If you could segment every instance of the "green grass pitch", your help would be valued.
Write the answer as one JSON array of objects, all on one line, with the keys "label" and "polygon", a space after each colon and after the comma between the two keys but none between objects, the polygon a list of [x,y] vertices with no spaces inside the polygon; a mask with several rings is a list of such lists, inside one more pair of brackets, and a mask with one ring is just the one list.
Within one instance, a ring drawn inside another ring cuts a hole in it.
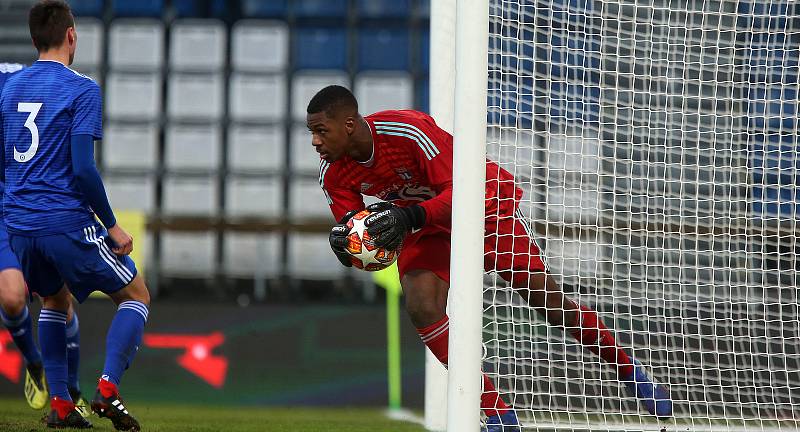
[{"label": "green grass pitch", "polygon": [[[242,408],[163,404],[151,404],[135,402],[131,404],[134,414],[142,425],[142,431],[163,432],[207,432],[224,431],[228,432],[249,431],[270,432],[274,431],[323,432],[420,432],[425,431],[421,426],[387,419],[381,411],[376,409],[257,408],[253,407]],[[40,421],[45,411],[35,411],[29,408],[20,394],[20,398],[0,398],[0,431],[9,432],[21,432],[50,431]],[[93,431],[114,431],[110,421],[93,416],[89,419],[94,425]]]}]

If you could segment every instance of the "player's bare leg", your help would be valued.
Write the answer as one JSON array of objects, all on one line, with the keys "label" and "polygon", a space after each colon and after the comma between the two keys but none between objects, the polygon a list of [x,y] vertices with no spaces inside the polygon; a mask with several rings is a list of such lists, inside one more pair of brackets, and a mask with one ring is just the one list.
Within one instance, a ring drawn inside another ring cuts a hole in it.
[{"label": "player's bare leg", "polygon": [[[422,340],[435,356],[447,367],[448,361],[449,319],[446,313],[447,299],[449,285],[430,270],[414,270],[405,274],[401,280],[401,284],[405,295],[405,303],[406,309]],[[492,382],[487,376],[483,374],[483,392],[481,396],[481,407],[488,417],[486,431],[491,432],[499,431],[512,432],[519,430],[515,412],[501,399]]]},{"label": "player's bare leg", "polygon": [[513,281],[512,285],[521,296],[541,315],[546,318],[549,324],[562,327],[588,349],[616,368],[620,381],[624,382],[630,394],[638,398],[650,413],[661,418],[671,417],[672,413],[672,404],[667,388],[654,382],[641,363],[630,357],[624,350],[617,346],[615,339],[596,312],[587,306],[579,305],[567,296],[551,275],[540,271]]},{"label": "player's bare leg", "polygon": [[447,283],[439,278],[432,272],[424,270],[414,270],[405,275],[400,282],[404,290],[406,310],[413,324],[418,328],[428,326],[442,319],[446,313],[447,299],[449,287]]},{"label": "player's bare leg", "polygon": [[46,375],[51,394],[50,403],[51,409],[49,414],[44,420],[49,428],[91,428],[92,424],[82,416],[71,399],[67,386],[66,328],[67,314],[72,305],[72,297],[67,287],[63,287],[55,295],[42,298],[42,309],[39,320],[39,334]]},{"label": "player's bare leg", "polygon": [[3,323],[8,329],[26,361],[26,372],[24,388],[24,393],[26,400],[31,408],[38,410],[44,408],[48,402],[49,394],[45,378],[41,355],[36,344],[33,333],[32,322],[27,305],[28,296],[22,273],[18,269],[8,268],[0,272],[0,303]]},{"label": "player's bare leg", "polygon": [[[137,313],[142,314],[145,321],[150,299],[149,292],[141,276],[137,275],[132,282],[122,289],[109,295],[115,304],[119,307],[117,315],[109,331],[109,337],[107,343],[107,356],[105,370],[109,369],[109,365],[114,366],[114,360],[118,364],[121,355],[127,362],[124,367],[128,367],[138,346],[139,341],[134,341],[133,345],[126,347],[127,351],[118,356],[111,355],[112,344],[117,343],[111,336],[121,312],[128,313],[131,318],[138,319]],[[105,372],[98,382],[98,387],[94,398],[91,403],[92,410],[100,416],[110,419],[117,430],[132,431],[140,431],[140,424],[129,412],[125,406],[114,381],[118,382],[119,377],[106,376]],[[121,375],[121,371],[116,371],[115,375]],[[120,347],[115,347],[116,351],[120,351]],[[135,339],[135,335],[127,335]]]}]

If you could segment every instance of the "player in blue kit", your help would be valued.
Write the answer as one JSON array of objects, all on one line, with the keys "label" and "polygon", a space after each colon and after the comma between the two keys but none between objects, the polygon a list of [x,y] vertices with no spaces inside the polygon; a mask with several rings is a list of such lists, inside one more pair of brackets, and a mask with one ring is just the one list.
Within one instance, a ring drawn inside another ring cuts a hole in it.
[{"label": "player in blue kit", "polygon": [[94,163],[94,141],[102,138],[102,106],[99,86],[91,79],[69,69],[78,42],[72,12],[64,1],[44,0],[35,4],[28,15],[32,40],[39,54],[39,60],[9,79],[0,98],[0,134],[4,143],[0,159],[5,182],[4,214],[12,248],[19,258],[30,290],[42,296],[43,307],[39,320],[39,333],[44,367],[51,397],[51,409],[46,423],[51,427],[88,428],[92,425],[78,414],[67,390],[66,351],[66,321],[70,291],[80,303],[94,290],[108,294],[118,307],[107,334],[105,363],[91,407],[99,416],[109,418],[117,430],[140,430],[139,424],[123,404],[118,388],[122,374],[132,361],[140,343],[149,308],[149,292],[129,255],[134,241],[117,223]]},{"label": "player in blue kit", "polygon": [[[24,389],[25,398],[30,406],[35,409],[41,409],[45,407],[49,396],[40,352],[35,342],[28,306],[29,297],[18,259],[11,249],[5,224],[0,217],[0,319],[11,335],[26,362],[26,373]],[[67,330],[67,349],[68,391],[82,416],[87,417],[90,413],[88,404],[81,395],[78,377],[79,361],[79,322],[70,302],[68,313]],[[0,95],[7,78],[24,68],[21,64],[0,63]],[[0,203],[2,198],[2,185],[0,185]]]}]

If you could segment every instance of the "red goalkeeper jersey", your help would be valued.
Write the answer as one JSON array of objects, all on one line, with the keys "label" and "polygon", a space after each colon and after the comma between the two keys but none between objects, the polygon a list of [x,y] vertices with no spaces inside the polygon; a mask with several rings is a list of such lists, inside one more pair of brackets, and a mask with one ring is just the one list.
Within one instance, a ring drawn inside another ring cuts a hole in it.
[{"label": "red goalkeeper jersey", "polygon": [[[364,117],[371,130],[373,141],[373,154],[369,161],[361,163],[347,156],[331,163],[321,159],[319,180],[335,218],[339,221],[349,210],[360,210],[365,207],[362,195],[373,196],[400,206],[419,204],[426,210],[426,225],[432,225],[449,232],[451,224],[453,165],[453,139],[451,135],[437,126],[433,118],[422,112],[410,110],[391,110],[378,112]],[[522,191],[514,185],[513,175],[487,159],[486,170],[486,213],[488,221],[501,216],[512,216],[522,195]]]}]

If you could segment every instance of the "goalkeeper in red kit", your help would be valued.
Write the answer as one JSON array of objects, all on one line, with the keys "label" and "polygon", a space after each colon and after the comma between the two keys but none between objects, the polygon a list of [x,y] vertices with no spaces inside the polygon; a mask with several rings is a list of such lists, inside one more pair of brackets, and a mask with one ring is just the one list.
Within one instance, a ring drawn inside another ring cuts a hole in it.
[{"label": "goalkeeper in red kit", "polygon": [[[367,231],[378,246],[393,250],[402,244],[398,265],[408,313],[422,340],[441,362],[447,366],[449,325],[446,308],[449,285],[453,138],[424,113],[410,110],[383,111],[363,117],[359,113],[356,99],[348,89],[340,86],[329,86],[319,91],[310,101],[307,110],[307,125],[312,135],[312,143],[321,158],[319,181],[337,223],[330,232],[331,247],[344,266],[351,266],[350,257],[345,250],[348,218],[365,207],[362,193],[384,201],[365,208],[374,212],[364,220]],[[523,192],[515,185],[513,176],[492,161],[486,161],[486,175],[484,268],[500,276],[552,325],[562,327],[585,347],[616,369],[620,380],[651,414],[662,418],[672,416],[672,405],[667,388],[654,382],[642,365],[617,346],[615,339],[595,311],[568,298],[549,273],[526,220],[517,209]],[[502,400],[488,377],[484,374],[481,406],[487,416],[487,431],[519,431],[515,411]]]}]

